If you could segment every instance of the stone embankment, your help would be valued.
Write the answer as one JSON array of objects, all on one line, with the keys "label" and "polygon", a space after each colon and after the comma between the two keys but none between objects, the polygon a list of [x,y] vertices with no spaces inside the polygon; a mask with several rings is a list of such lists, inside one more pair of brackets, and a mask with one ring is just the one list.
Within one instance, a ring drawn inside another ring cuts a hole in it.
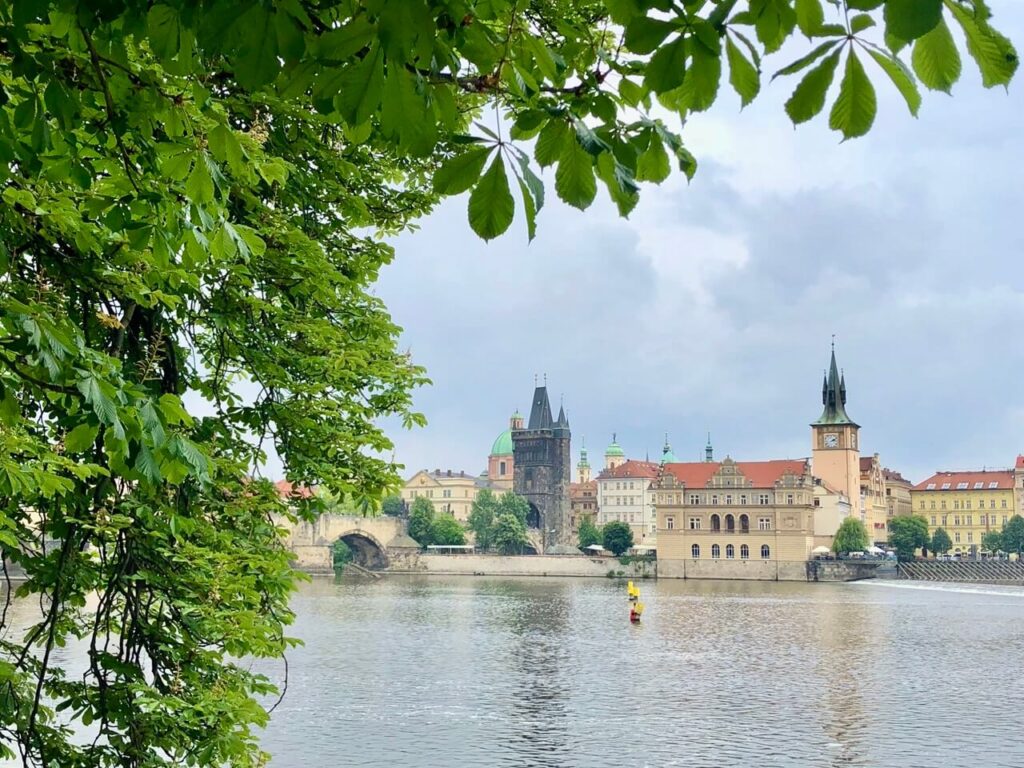
[{"label": "stone embankment", "polygon": [[545,555],[511,556],[468,554],[447,555],[443,554],[414,553],[410,556],[398,558],[393,557],[388,573],[406,573],[452,575],[519,576],[615,577],[633,578],[655,578],[657,574],[657,563],[652,560],[637,560],[624,565],[617,558],[580,555]]},{"label": "stone embankment", "polygon": [[1011,562],[995,560],[982,561],[923,561],[898,564],[898,578],[912,580],[953,582],[1024,585],[1024,565],[1021,561]]}]

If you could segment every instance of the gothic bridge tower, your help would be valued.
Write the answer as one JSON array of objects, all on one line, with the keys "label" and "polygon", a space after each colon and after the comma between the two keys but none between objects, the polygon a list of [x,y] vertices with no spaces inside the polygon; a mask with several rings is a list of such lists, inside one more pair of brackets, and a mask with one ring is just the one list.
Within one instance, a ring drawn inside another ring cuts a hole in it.
[{"label": "gothic bridge tower", "polygon": [[553,419],[545,381],[544,385],[535,388],[529,420],[525,428],[511,430],[514,449],[513,465],[514,469],[513,491],[529,502],[531,510],[527,520],[529,527],[539,529],[545,553],[556,547],[571,545],[570,505],[571,439],[570,427],[562,407],[557,418]]}]

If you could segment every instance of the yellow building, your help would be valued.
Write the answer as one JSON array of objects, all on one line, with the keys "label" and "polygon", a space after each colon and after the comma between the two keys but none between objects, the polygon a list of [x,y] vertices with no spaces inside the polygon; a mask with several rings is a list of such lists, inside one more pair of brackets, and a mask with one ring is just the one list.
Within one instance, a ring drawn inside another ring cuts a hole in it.
[{"label": "yellow building", "polygon": [[471,510],[472,504],[480,490],[490,489],[499,495],[503,490],[494,488],[486,478],[474,476],[463,471],[444,470],[436,469],[432,472],[423,469],[414,475],[405,483],[401,491],[401,497],[408,507],[417,497],[423,497],[432,501],[436,510],[450,513],[461,522],[466,522]]},{"label": "yellow building", "polygon": [[959,472],[939,472],[911,489],[911,500],[913,512],[928,519],[930,534],[940,527],[946,530],[953,543],[952,553],[975,553],[981,549],[982,538],[987,531],[999,531],[1015,512],[1014,470],[986,470]]},{"label": "yellow building", "polygon": [[664,465],[654,485],[654,499],[657,517],[657,543],[659,576],[682,578],[713,578],[805,581],[807,577],[806,564],[814,544],[815,484],[806,459],[750,462],[736,462],[728,457],[721,462],[668,463]]},{"label": "yellow building", "polygon": [[889,516],[884,471],[879,460],[879,456],[876,452],[873,456],[860,458],[860,507],[864,523],[871,543],[877,545],[886,543],[888,539],[887,521]]}]

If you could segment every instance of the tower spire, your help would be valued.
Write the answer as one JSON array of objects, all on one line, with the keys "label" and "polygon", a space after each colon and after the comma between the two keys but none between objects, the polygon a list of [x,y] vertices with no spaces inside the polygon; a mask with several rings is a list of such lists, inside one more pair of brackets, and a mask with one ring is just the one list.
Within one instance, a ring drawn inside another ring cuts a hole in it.
[{"label": "tower spire", "polygon": [[823,412],[814,425],[835,425],[854,424],[846,412],[845,407],[847,397],[846,393],[845,376],[841,373],[836,360],[833,336],[829,367],[823,383],[822,398]]},{"label": "tower spire", "polygon": [[714,461],[713,454],[713,449],[711,439],[711,435],[708,431],[707,442],[705,449],[705,460],[708,464]]}]

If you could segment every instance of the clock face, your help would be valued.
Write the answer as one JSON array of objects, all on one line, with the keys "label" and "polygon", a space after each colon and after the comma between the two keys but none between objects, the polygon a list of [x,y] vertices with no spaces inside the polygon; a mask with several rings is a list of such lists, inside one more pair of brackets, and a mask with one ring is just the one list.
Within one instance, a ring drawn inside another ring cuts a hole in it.
[{"label": "clock face", "polygon": [[837,433],[826,433],[824,436],[824,446],[827,448],[834,448],[838,446],[838,437],[839,437]]}]

